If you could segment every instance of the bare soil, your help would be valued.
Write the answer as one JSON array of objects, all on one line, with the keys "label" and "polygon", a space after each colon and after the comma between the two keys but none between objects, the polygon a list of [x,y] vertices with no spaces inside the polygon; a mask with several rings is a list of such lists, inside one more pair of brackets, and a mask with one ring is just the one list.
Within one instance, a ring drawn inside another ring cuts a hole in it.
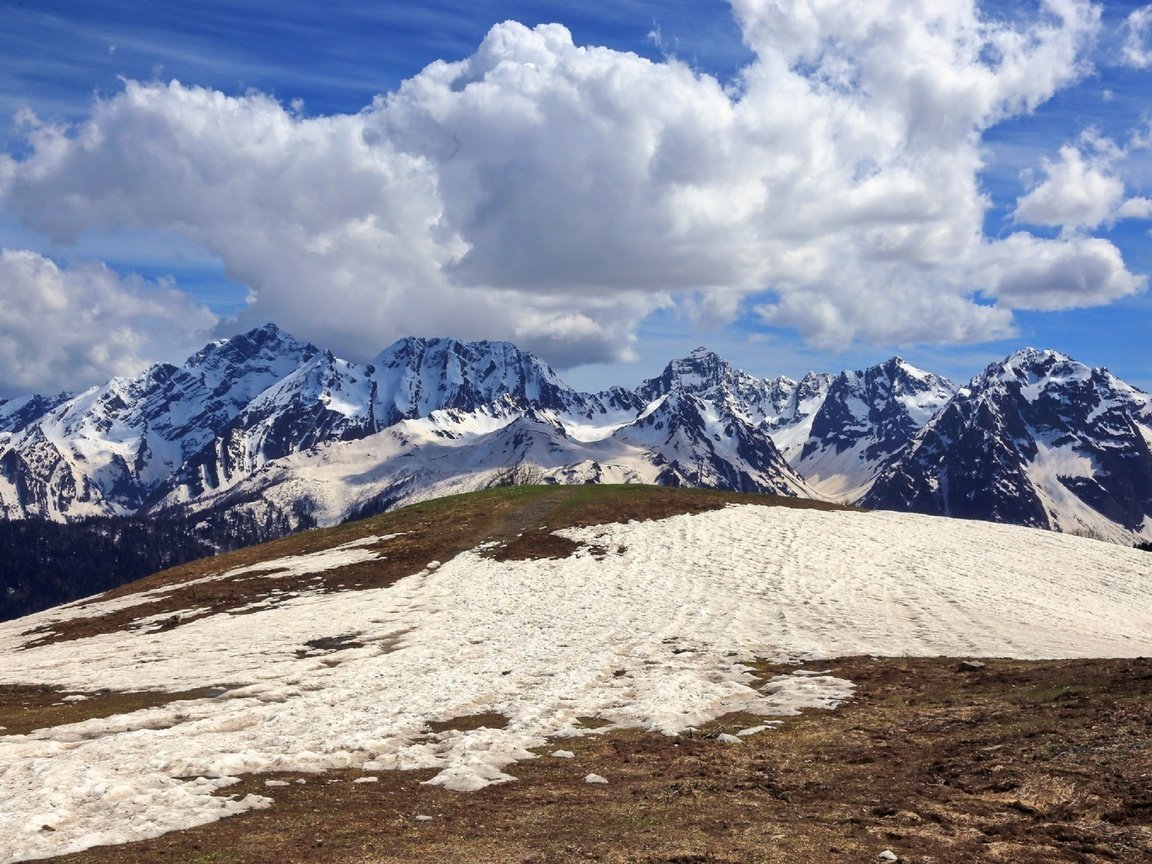
[{"label": "bare soil", "polygon": [[[242,862],[246,864],[380,864],[395,862],[515,862],[534,864],[586,861],[675,864],[718,862],[866,862],[891,849],[901,861],[928,864],[1099,862],[1149,862],[1152,853],[1152,659],[1024,662],[990,659],[984,669],[962,671],[955,659],[855,658],[818,665],[858,683],[856,699],[834,711],[811,711],[736,745],[719,743],[715,735],[762,723],[762,718],[729,716],[691,734],[671,737],[639,730],[616,730],[553,742],[538,758],[510,767],[518,781],[472,793],[454,793],[423,784],[432,772],[380,773],[376,783],[353,783],[359,772],[249,776],[227,793],[270,795],[274,807],[144,842],[54,858],[68,864],[121,864],[125,862]],[[606,786],[583,782],[593,772],[610,780]],[[493,718],[460,718],[462,726],[491,722]],[[576,754],[569,760],[549,755],[561,747]],[[763,665],[763,678],[787,670]],[[288,786],[265,787],[268,779],[288,781]]]},{"label": "bare soil", "polygon": [[[247,776],[224,794],[270,796],[275,806],[141,843],[95,849],[54,859],[71,864],[222,862],[229,864],[389,864],[402,862],[702,864],[709,862],[867,862],[886,850],[917,864],[1152,862],[1152,659],[1030,662],[989,659],[984,667],[961,668],[959,660],[855,657],[818,665],[858,684],[855,700],[833,711],[813,711],[731,745],[716,736],[764,723],[762,717],[728,716],[685,736],[606,728],[598,717],[581,720],[594,735],[558,740],[508,770],[519,780],[466,795],[423,784],[432,772],[383,772],[371,783],[356,783],[360,772]],[[112,615],[86,617],[28,634],[30,645],[140,627],[142,617],[168,613],[173,628],[190,619],[176,614],[189,608],[236,614],[252,604],[273,604],[301,592],[379,588],[484,542],[496,558],[563,557],[579,547],[552,534],[556,528],[655,518],[722,507],[729,502],[811,507],[817,502],[645,487],[507,488],[420,504],[361,523],[301,535],[156,574],[103,597],[159,589],[155,601]],[[9,735],[213,693],[98,693],[75,703],[53,688],[0,686],[0,724]],[[375,545],[382,559],[319,574],[271,579],[254,576],[187,585],[192,580],[281,557],[325,550],[369,535],[401,535]],[[429,732],[503,725],[495,714],[463,717],[428,727]],[[322,653],[350,647],[353,636],[336,633],[301,650]],[[760,665],[762,680],[793,669]],[[589,772],[608,778],[606,786],[584,782]],[[557,749],[572,751],[571,760],[550,755]]]}]

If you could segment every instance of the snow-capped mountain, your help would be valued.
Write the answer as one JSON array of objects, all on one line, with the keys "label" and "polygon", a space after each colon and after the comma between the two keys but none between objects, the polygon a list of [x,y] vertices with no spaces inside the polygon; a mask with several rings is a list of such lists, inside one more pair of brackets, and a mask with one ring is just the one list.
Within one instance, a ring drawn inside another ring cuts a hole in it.
[{"label": "snow-capped mountain", "polygon": [[767,437],[738,417],[725,416],[710,404],[681,391],[660,397],[623,425],[616,414],[605,411],[606,426],[594,426],[530,408],[518,412],[513,399],[500,399],[469,413],[449,409],[432,411],[427,417],[407,419],[361,440],[304,449],[268,464],[231,487],[187,502],[192,509],[243,509],[258,520],[266,506],[279,513],[303,511],[323,525],[341,521],[350,514],[375,512],[414,501],[506,483],[636,483],[713,488],[809,497],[815,493],[792,470]]},{"label": "snow-capped mountain", "polygon": [[925,426],[901,456],[882,472],[862,502],[866,506],[993,520],[1123,540],[1152,535],[1152,397],[1125,383],[1104,369],[1091,368],[1057,352],[1025,349],[986,369],[961,390]]},{"label": "snow-capped mountain", "polygon": [[367,364],[348,362],[269,325],[210,345],[179,367],[159,364],[133,379],[117,379],[72,398],[31,397],[1,404],[0,505],[9,519],[33,516],[65,521],[95,515],[121,515],[219,507],[272,508],[279,512],[318,512],[324,521],[340,521],[351,512],[433,494],[439,488],[482,488],[520,466],[535,478],[557,482],[637,482],[710,486],[797,495],[812,493],[767,440],[739,413],[690,396],[653,400],[621,387],[590,395],[570,389],[547,364],[507,343],[408,338],[395,343]]},{"label": "snow-capped mountain", "polygon": [[646,402],[678,389],[712,405],[729,416],[760,427],[760,438],[767,434],[794,470],[816,491],[839,500],[852,501],[864,493],[883,465],[910,442],[913,436],[956,391],[948,380],[918,369],[897,357],[862,371],[846,371],[839,374],[810,373],[798,381],[788,378],[760,379],[739,370],[714,353],[700,347],[685,358],[671,361],[659,377],[647,380],[636,390]]},{"label": "snow-capped mountain", "polygon": [[738,414],[744,421],[755,425],[785,415],[792,401],[792,390],[785,384],[789,379],[760,379],[734,367],[726,360],[705,348],[699,347],[686,357],[671,361],[660,376],[644,381],[635,391],[646,405],[677,390],[706,402],[723,407],[731,413]]},{"label": "snow-capped mountain", "polygon": [[615,433],[615,438],[653,453],[661,470],[655,481],[662,485],[733,489],[737,491],[801,495],[810,494],[808,487],[787,463],[769,437],[752,424],[726,399],[707,401],[678,387],[657,398],[636,421]]},{"label": "snow-capped mountain", "polygon": [[1107,374],[1052,353],[1022,352],[991,368],[957,394],[949,382],[896,358],[862,371],[760,380],[701,347],[633,390],[617,387],[594,395],[573,390],[544,362],[508,343],[408,338],[391,345],[369,363],[348,362],[269,325],[207,346],[179,367],[163,364],[73,396],[29,397],[0,402],[0,509],[6,517],[72,521],[93,515],[196,515],[236,511],[251,525],[327,524],[423,498],[510,482],[590,483],[623,482],[710,487],[813,497],[1075,530],[1087,527],[1118,540],[1152,536],[1146,517],[1152,511],[1151,398]]},{"label": "snow-capped mountain", "polygon": [[179,471],[205,449],[215,449],[237,416],[259,395],[319,353],[270,325],[212,345],[189,358],[181,368],[162,363],[135,378],[117,378],[62,402],[0,440],[0,508],[7,517],[38,516],[62,521],[96,515],[125,515],[143,510]]},{"label": "snow-capped mountain", "polygon": [[25,427],[70,398],[71,394],[61,393],[54,397],[47,397],[39,395],[32,395],[10,400],[0,399],[0,436]]},{"label": "snow-capped mountain", "polygon": [[[828,381],[820,406],[805,418],[806,422],[785,427],[774,433],[778,443],[788,442],[784,450],[792,465],[818,491],[843,501],[855,501],[869,488],[881,468],[906,447],[915,435],[953,395],[955,388],[948,380],[916,368],[896,356],[882,364],[861,371],[841,373]],[[800,429],[807,432],[806,438],[796,434]]]}]

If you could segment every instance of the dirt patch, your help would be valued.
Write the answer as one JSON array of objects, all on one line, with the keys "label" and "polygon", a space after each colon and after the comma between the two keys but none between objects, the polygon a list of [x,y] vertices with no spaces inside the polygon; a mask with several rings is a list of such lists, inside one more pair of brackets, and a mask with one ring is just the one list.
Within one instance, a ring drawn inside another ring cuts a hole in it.
[{"label": "dirt patch", "polygon": [[[174,568],[99,595],[80,607],[148,591],[160,592],[153,600],[111,613],[79,617],[27,631],[25,648],[144,628],[149,632],[167,631],[212,614],[249,614],[290,600],[305,592],[328,592],[382,588],[426,568],[433,561],[442,562],[482,544],[492,544],[490,554],[500,560],[570,556],[581,546],[551,533],[560,528],[653,519],[717,509],[731,502],[775,506],[834,508],[819,502],[769,496],[642,486],[579,486],[571,487],[511,487],[424,502],[377,517],[332,528],[308,532]],[[187,584],[236,569],[256,567],[275,559],[323,551],[371,536],[391,538],[363,547],[377,554],[377,559],[315,573],[287,575],[268,568],[228,578]]]},{"label": "dirt patch", "polygon": [[91,719],[108,717],[159,706],[182,700],[208,698],[220,695],[222,690],[198,690],[174,693],[156,692],[121,692],[104,690],[92,693],[82,693],[43,686],[0,685],[0,735],[27,734],[38,729],[80,722]]},{"label": "dirt patch", "polygon": [[465,732],[482,728],[495,729],[505,729],[508,724],[508,718],[501,714],[492,712],[462,716],[443,721],[433,721],[426,724],[433,733],[441,733],[447,731]]},{"label": "dirt patch", "polygon": [[558,535],[550,529],[536,529],[523,534],[501,545],[488,550],[487,555],[493,559],[502,562],[515,560],[554,559],[562,559],[571,557],[585,545]]},{"label": "dirt patch", "polygon": [[[814,711],[731,745],[715,740],[716,731],[762,724],[764,719],[731,715],[693,734],[673,737],[627,729],[556,741],[539,751],[541,757],[509,768],[519,781],[464,795],[421,784],[432,773],[380,773],[375,783],[354,783],[361,773],[248,776],[228,794],[260,793],[275,798],[275,807],[129,846],[103,848],[55,859],[70,864],[120,864],[124,861],[363,864],[454,861],[548,864],[585,861],[636,864],[683,862],[820,862],[826,864],[872,861],[886,848],[912,864],[1147,862],[1151,857],[1152,660],[1022,662],[991,660],[978,672],[958,672],[955,659],[847,659],[822,665],[858,683],[855,700],[832,712]],[[585,783],[589,772],[608,778],[606,786]],[[551,756],[555,749],[571,751],[572,759]],[[783,670],[763,665],[764,677]],[[289,783],[269,789],[268,778]]]}]

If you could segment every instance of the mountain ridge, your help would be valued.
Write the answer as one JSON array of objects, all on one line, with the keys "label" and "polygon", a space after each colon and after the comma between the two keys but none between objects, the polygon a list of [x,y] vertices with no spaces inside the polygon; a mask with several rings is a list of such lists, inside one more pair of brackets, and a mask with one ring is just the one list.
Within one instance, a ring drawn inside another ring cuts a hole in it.
[{"label": "mountain ridge", "polygon": [[990,366],[962,387],[895,357],[863,370],[757,379],[703,346],[667,364],[662,373],[637,385],[584,394],[568,386],[548,364],[510,343],[414,337],[398,340],[367,363],[348,361],[269,324],[207,345],[179,366],[159,363],[134,378],[118,378],[75,395],[29,396],[0,402],[0,511],[7,519],[45,518],[68,523],[90,517],[242,518],[246,525],[324,525],[422,498],[524,479],[553,483],[632,482],[730,489],[833,500],[870,507],[987,519],[1090,534],[1123,543],[1152,537],[1152,398],[1102,369],[1093,369],[1056,351],[1025,348]]}]

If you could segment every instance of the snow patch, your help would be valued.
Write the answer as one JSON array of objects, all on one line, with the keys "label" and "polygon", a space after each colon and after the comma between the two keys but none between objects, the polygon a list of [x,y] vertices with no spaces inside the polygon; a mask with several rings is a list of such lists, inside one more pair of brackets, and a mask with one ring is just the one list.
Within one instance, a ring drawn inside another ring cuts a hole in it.
[{"label": "snow patch", "polygon": [[[0,625],[0,665],[5,683],[38,683],[70,690],[185,690],[224,686],[226,694],[0,738],[0,861],[9,862],[150,837],[271,804],[265,797],[228,798],[217,795],[243,773],[434,769],[437,783],[464,791],[514,779],[507,769],[557,738],[593,733],[577,719],[592,715],[615,725],[676,734],[736,711],[776,717],[834,705],[851,696],[851,684],[825,671],[776,677],[759,687],[746,664],[755,657],[784,663],[851,655],[1066,657],[1152,655],[1152,594],[1145,553],[1029,529],[881,512],[858,513],[735,506],[705,514],[557,532],[576,541],[623,550],[600,560],[585,551],[567,559],[497,562],[471,551],[382,589],[300,596],[246,616],[215,615],[160,633],[114,633],[19,651],[30,624],[88,612],[74,608]],[[508,718],[506,728],[429,733],[429,722],[490,711]],[[300,645],[352,631],[359,645],[322,657],[299,656]],[[310,567],[335,559],[309,557]]]}]

